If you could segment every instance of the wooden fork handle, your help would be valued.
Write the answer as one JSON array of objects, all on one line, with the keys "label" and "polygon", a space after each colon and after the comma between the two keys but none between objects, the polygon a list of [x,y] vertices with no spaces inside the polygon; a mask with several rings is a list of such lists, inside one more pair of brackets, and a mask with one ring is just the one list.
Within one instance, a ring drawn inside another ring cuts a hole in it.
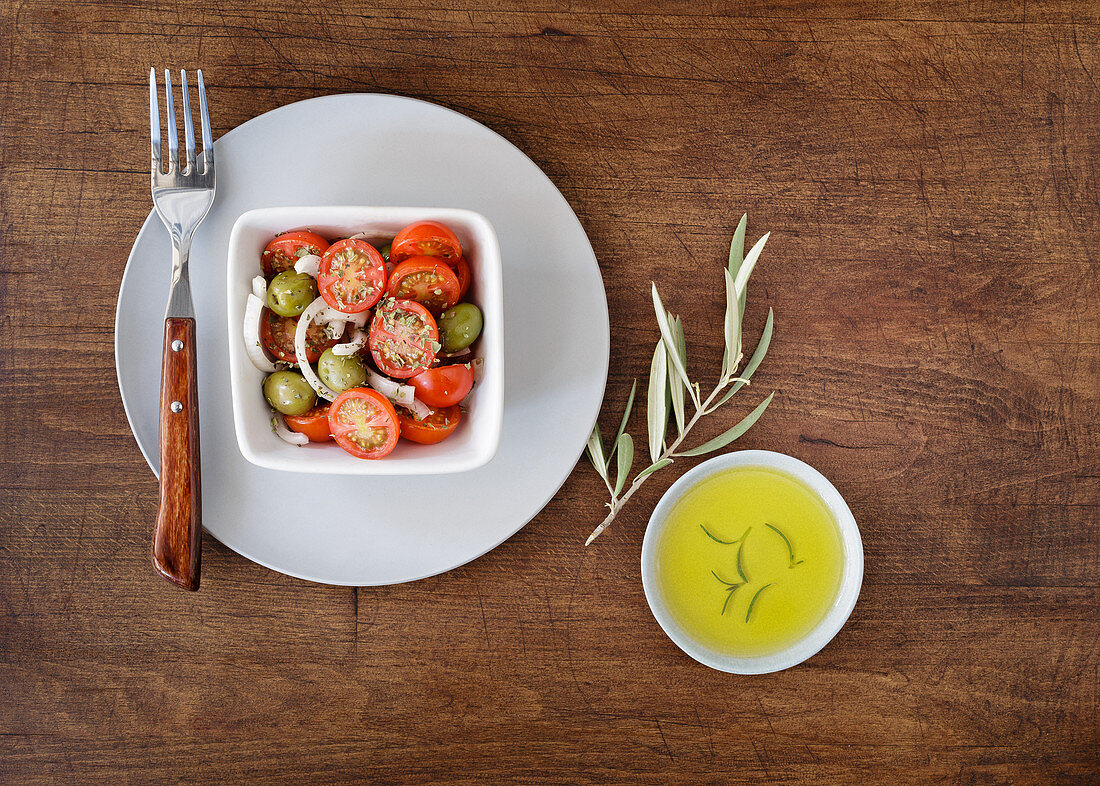
[{"label": "wooden fork handle", "polygon": [[201,508],[199,426],[194,319],[170,317],[165,321],[159,420],[160,500],[152,544],[152,561],[155,568],[165,579],[183,588],[194,591],[199,588],[201,549]]}]

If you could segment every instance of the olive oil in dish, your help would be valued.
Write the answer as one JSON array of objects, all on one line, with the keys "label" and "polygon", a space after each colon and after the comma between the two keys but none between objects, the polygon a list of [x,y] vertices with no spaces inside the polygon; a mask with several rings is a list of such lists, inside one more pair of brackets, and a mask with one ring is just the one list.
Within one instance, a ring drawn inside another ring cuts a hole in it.
[{"label": "olive oil in dish", "polygon": [[749,658],[779,652],[808,635],[826,615],[839,593],[845,553],[837,523],[820,497],[797,478],[772,468],[747,466],[729,468],[702,480],[685,493],[670,512],[656,549],[656,584],[669,613],[683,631],[700,644],[729,656]]}]

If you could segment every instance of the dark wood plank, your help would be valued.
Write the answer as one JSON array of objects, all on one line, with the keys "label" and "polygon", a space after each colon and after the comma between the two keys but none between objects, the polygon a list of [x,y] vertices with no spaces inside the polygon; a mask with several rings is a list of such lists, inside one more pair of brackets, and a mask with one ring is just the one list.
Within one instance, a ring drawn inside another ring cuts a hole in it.
[{"label": "dark wood plank", "polygon": [[[28,0],[0,5],[0,430],[0,779],[4,782],[222,780],[648,782],[824,781],[1090,782],[1100,771],[1097,699],[1100,629],[1100,146],[1097,135],[1100,12],[1087,2],[967,3],[574,4],[425,0],[331,6],[228,0],[197,8],[180,2],[67,4]],[[586,550],[582,540],[601,516],[602,485],[584,462],[535,521],[499,549],[454,572],[410,585],[362,590],[318,586],[271,573],[205,536],[203,590],[191,596],[165,585],[147,566],[157,487],[128,431],[113,372],[114,299],[132,239],[148,211],[144,76],[149,65],[202,66],[217,100],[216,134],[290,101],[341,91],[395,91],[465,111],[522,147],[554,179],[583,221],[605,274],[614,346],[605,417],[615,419],[633,377],[644,378],[656,336],[647,293],[652,279],[686,322],[694,369],[702,376],[721,356],[719,267],[739,213],[750,212],[750,237],[774,231],[751,288],[749,334],[776,308],[776,340],[753,385],[699,437],[719,432],[774,388],[776,403],[740,446],[783,450],[818,465],[846,495],[862,527],[868,564],[863,593],[850,622],[832,644],[801,668],[752,680],[726,677],[693,664],[666,639],[649,614],[639,584],[638,553],[646,516],[680,465],[643,488],[611,531]]]}]

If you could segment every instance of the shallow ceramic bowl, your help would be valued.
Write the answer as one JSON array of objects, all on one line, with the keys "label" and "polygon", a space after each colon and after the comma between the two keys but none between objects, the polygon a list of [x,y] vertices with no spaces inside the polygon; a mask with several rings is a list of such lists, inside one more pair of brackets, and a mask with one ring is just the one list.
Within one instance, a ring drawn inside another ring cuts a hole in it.
[{"label": "shallow ceramic bowl", "polygon": [[[748,675],[775,672],[797,665],[818,652],[839,632],[853,609],[860,592],[863,574],[863,551],[861,537],[853,515],[838,491],[822,474],[806,463],[787,455],[771,451],[747,450],[722,455],[706,461],[686,473],[668,489],[653,511],[644,537],[641,558],[641,572],[644,591],[653,614],[665,633],[685,652],[700,663],[720,671]],[[730,656],[700,643],[688,634],[668,611],[657,585],[657,545],[670,513],[684,494],[705,478],[728,469],[747,466],[770,468],[795,477],[811,489],[827,506],[839,528],[844,558],[840,589],[834,602],[818,625],[799,641],[777,653],[747,658]]]},{"label": "shallow ceramic bowl", "polygon": [[[479,213],[463,209],[404,207],[284,207],[256,209],[242,214],[233,227],[228,248],[227,299],[230,375],[234,425],[240,451],[248,461],[265,468],[288,471],[348,475],[402,475],[458,473],[480,467],[492,460],[500,442],[503,417],[503,295],[501,259],[496,235],[488,220]],[[472,284],[467,299],[479,306],[484,316],[484,331],[474,346],[475,356],[484,358],[484,374],[476,386],[466,416],[453,435],[437,445],[420,445],[401,440],[391,454],[377,461],[355,458],[330,442],[296,447],[278,438],[271,428],[271,411],[262,394],[262,382],[266,375],[251,364],[245,351],[243,333],[244,312],[253,277],[260,274],[259,262],[262,251],[277,233],[308,228],[330,239],[364,232],[370,240],[389,241],[403,226],[428,218],[442,222],[457,234],[471,269]]]}]

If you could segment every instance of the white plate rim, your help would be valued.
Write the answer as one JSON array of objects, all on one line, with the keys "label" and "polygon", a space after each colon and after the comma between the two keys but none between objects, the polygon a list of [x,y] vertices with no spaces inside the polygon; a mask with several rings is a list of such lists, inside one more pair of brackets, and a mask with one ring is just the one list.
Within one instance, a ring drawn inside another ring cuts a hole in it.
[{"label": "white plate rim", "polygon": [[[454,570],[482,557],[515,535],[536,517],[556,495],[574,470],[586,447],[587,442],[581,444],[575,458],[553,485],[551,490],[530,515],[499,539],[483,550],[447,567],[395,581],[371,582],[335,581],[276,566],[257,556],[228,537],[211,533],[204,527],[205,532],[246,559],[281,574],[323,585],[360,587],[387,586],[417,581]],[[215,140],[215,152],[220,140],[265,118],[287,111],[292,107],[313,102],[332,101],[347,97],[376,97],[426,105],[455,115],[463,121],[476,123],[523,157],[552,188],[561,200],[573,221],[591,247],[591,242],[573,207],[541,167],[521,149],[497,131],[455,109],[418,98],[388,93],[359,93],[353,92],[321,95],[285,104],[251,118]],[[155,218],[155,211],[151,208],[132,244],[119,284],[119,295],[116,301],[114,330],[115,376],[129,429],[149,467],[159,480],[159,471],[137,433],[131,411],[132,404],[125,393],[118,359],[120,354],[118,326],[122,311],[122,292],[139,244]],[[601,316],[607,329],[600,334],[604,336],[601,392],[592,412],[587,432],[591,433],[598,419],[604,398],[610,364],[610,316],[601,267],[594,260],[601,291]]]}]

